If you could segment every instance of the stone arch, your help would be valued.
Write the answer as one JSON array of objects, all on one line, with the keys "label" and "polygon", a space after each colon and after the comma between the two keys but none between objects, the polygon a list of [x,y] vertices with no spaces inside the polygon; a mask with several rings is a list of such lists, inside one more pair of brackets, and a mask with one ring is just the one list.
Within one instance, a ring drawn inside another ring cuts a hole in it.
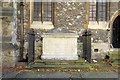
[{"label": "stone arch", "polygon": [[112,40],[113,36],[113,24],[117,17],[120,16],[120,10],[119,10],[117,11],[116,11],[113,15],[110,20],[110,30],[111,32],[110,43],[112,45],[112,49],[113,47],[112,41],[114,40]]}]

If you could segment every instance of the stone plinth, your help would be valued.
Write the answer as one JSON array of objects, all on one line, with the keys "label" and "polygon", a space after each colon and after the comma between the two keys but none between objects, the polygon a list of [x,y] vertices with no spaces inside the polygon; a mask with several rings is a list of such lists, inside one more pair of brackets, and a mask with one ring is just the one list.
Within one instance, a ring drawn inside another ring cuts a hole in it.
[{"label": "stone plinth", "polygon": [[43,51],[41,58],[44,59],[59,60],[76,60],[78,59],[77,50],[77,41],[78,35],[74,33],[46,33],[42,35],[43,39],[43,47],[42,51]]}]

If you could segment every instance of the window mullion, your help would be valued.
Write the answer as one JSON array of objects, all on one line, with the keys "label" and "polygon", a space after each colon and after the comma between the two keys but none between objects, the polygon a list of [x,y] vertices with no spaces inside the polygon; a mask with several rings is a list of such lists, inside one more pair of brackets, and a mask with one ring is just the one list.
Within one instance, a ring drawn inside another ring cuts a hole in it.
[{"label": "window mullion", "polygon": [[53,17],[54,26],[56,26],[56,3],[52,3],[54,4],[53,7],[54,12]]},{"label": "window mullion", "polygon": [[96,20],[98,24],[99,22],[99,2],[97,2],[96,5]]},{"label": "window mullion", "polygon": [[94,12],[93,9],[93,1],[92,4],[92,22],[94,20],[93,13]]},{"label": "window mullion", "polygon": [[53,4],[51,1],[51,11],[52,15],[51,13],[52,18],[52,22],[54,25],[54,20],[53,19],[54,15],[53,11],[54,13],[54,11],[53,7],[54,9]]},{"label": "window mullion", "polygon": [[41,20],[42,24],[44,20],[44,4],[45,3],[41,2]]},{"label": "window mullion", "polygon": [[107,20],[107,1],[106,4],[106,13],[105,11],[106,15],[106,22]]},{"label": "window mullion", "polygon": [[[103,9],[103,5],[104,7],[103,3],[104,4],[102,0],[102,17],[104,12]],[[103,17],[102,20],[100,21],[103,21]]]},{"label": "window mullion", "polygon": [[47,17],[46,15],[47,18],[47,22],[48,20],[48,1],[47,4]]}]

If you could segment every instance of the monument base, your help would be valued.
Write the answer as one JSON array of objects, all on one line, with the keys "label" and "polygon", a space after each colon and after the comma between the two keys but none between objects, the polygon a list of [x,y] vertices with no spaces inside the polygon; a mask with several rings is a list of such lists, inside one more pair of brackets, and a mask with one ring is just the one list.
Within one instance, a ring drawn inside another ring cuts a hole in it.
[{"label": "monument base", "polygon": [[78,60],[78,56],[41,56],[41,59],[44,60]]}]

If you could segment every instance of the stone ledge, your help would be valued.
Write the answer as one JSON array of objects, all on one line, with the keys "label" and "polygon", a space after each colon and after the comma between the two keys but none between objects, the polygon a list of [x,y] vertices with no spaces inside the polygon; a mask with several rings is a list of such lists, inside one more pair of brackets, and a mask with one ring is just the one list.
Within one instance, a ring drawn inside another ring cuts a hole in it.
[{"label": "stone ledge", "polygon": [[54,27],[52,23],[53,22],[45,22],[41,23],[40,21],[33,21],[33,23],[32,23],[30,28],[37,29],[41,29],[42,30],[46,29],[47,30],[55,28]]},{"label": "stone ledge", "polygon": [[41,59],[44,60],[78,60],[78,56],[41,56]]},{"label": "stone ledge", "polygon": [[68,37],[73,38],[79,37],[77,34],[73,33],[45,33],[40,36],[45,37],[59,37],[60,39],[60,37],[64,38]]}]

